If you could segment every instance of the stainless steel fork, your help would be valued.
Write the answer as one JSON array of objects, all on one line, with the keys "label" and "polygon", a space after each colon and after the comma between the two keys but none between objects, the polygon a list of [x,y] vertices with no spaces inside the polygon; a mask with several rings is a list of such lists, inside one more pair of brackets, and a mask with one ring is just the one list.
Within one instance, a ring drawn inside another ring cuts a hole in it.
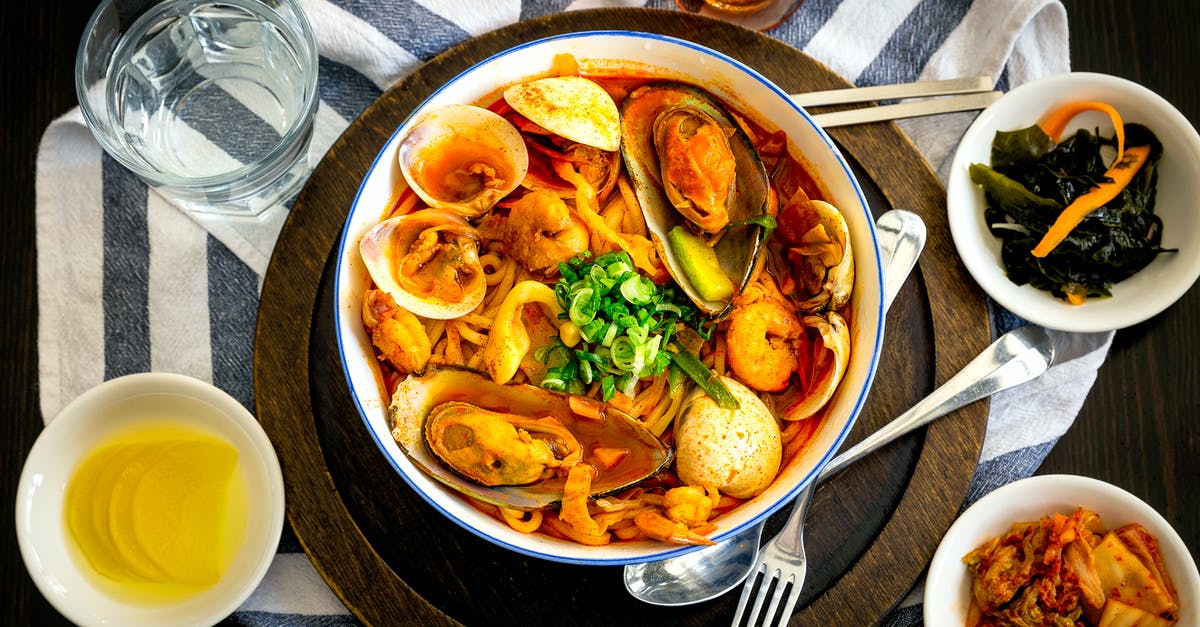
[{"label": "stainless steel fork", "polygon": [[[802,590],[807,570],[807,565],[803,539],[806,512],[817,484],[814,480],[797,497],[793,510],[784,527],[774,539],[763,546],[758,555],[759,565],[747,578],[733,622],[734,627],[740,625],[750,596],[755,589],[759,590],[746,624],[751,626],[756,625],[764,602],[773,583],[774,590],[766,613],[762,615],[762,625],[786,624],[792,613]],[[781,613],[778,612],[781,601],[786,598]],[[756,589],[755,581],[760,582]]]}]

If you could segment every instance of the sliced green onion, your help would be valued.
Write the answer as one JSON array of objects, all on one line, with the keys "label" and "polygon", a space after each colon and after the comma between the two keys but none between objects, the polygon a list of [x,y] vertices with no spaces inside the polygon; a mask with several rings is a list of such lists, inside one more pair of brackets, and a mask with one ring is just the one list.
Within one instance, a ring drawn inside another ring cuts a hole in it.
[{"label": "sliced green onion", "polygon": [[570,305],[568,309],[570,320],[575,324],[581,328],[590,323],[595,318],[596,310],[593,306],[593,297],[595,293],[592,288],[582,288],[573,294]]},{"label": "sliced green onion", "polygon": [[622,295],[626,300],[635,305],[644,305],[651,302],[655,288],[654,284],[648,279],[639,275],[634,274],[623,280],[620,286],[620,291]]},{"label": "sliced green onion", "polygon": [[678,350],[673,344],[672,348],[672,363],[676,364],[712,398],[719,407],[726,409],[736,409],[741,405],[715,373],[701,362],[696,356],[684,351]]},{"label": "sliced green onion", "polygon": [[611,347],[617,335],[619,328],[616,323],[610,323],[603,337],[599,342],[604,346]]},{"label": "sliced green onion", "polygon": [[611,359],[614,365],[621,370],[627,372],[632,371],[635,357],[635,347],[632,341],[626,335],[616,339],[613,343],[612,348]]},{"label": "sliced green onion", "polygon": [[606,402],[614,396],[616,390],[615,387],[615,378],[611,375],[604,375],[601,379],[602,400]]}]

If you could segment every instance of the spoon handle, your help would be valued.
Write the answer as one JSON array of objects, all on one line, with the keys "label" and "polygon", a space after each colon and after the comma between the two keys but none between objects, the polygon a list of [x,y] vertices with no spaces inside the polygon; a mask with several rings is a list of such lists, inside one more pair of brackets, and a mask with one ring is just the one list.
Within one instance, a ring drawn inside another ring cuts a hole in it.
[{"label": "spoon handle", "polygon": [[950,379],[907,411],[835,458],[823,470],[817,480],[822,482],[862,457],[919,427],[963,406],[1037,377],[1048,368],[1053,357],[1053,345],[1045,331],[1038,327],[1027,326],[1010,331],[997,340]]}]

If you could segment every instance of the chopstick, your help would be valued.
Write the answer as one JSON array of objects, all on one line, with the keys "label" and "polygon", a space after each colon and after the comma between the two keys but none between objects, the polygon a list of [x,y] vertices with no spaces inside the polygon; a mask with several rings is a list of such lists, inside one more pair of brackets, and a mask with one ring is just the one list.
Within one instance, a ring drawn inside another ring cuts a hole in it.
[{"label": "chopstick", "polygon": [[892,120],[953,112],[976,110],[985,108],[998,99],[1003,93],[997,91],[946,97],[875,107],[869,107],[829,113],[812,115],[812,119],[823,128]]},{"label": "chopstick", "polygon": [[1003,94],[998,91],[989,91],[993,84],[988,76],[842,89],[791,95],[793,101],[804,107],[811,107],[917,97],[948,96],[875,107],[869,107],[812,115],[813,120],[824,128],[986,108]]},{"label": "chopstick", "polygon": [[976,77],[931,81],[921,81],[909,83],[839,89],[790,95],[793,101],[803,107],[809,107],[917,97],[983,92],[991,90],[993,86],[990,77]]}]

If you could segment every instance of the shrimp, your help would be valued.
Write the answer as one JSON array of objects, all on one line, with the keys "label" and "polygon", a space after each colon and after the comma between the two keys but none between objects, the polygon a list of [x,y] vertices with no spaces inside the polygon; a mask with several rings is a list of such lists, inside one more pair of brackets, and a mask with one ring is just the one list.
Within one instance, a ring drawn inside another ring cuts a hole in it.
[{"label": "shrimp", "polygon": [[432,349],[430,341],[420,320],[412,313],[396,305],[391,296],[381,290],[368,290],[364,296],[363,317],[365,325],[370,330],[373,344],[381,353],[381,357],[390,363],[402,373],[420,372],[424,370],[431,356]]},{"label": "shrimp", "polygon": [[534,190],[512,204],[508,217],[490,216],[480,228],[485,233],[489,231],[503,242],[505,250],[528,270],[548,274],[555,272],[559,263],[567,261],[589,247],[589,233],[567,204],[553,192]]},{"label": "shrimp", "polygon": [[730,367],[738,379],[755,390],[766,392],[778,392],[787,388],[791,374],[796,371],[799,364],[800,344],[804,339],[804,328],[796,313],[784,303],[774,298],[766,297],[744,304],[738,304],[731,315],[726,335],[727,355]]},{"label": "shrimp", "polygon": [[713,541],[703,535],[691,530],[686,523],[673,521],[655,509],[640,512],[634,517],[634,525],[641,531],[652,538],[662,541],[678,544],[701,545],[715,545]]},{"label": "shrimp", "polygon": [[668,519],[692,527],[698,526],[706,522],[714,506],[719,501],[720,495],[715,489],[709,489],[707,495],[703,488],[688,485],[671,488],[664,496],[663,503]]}]

